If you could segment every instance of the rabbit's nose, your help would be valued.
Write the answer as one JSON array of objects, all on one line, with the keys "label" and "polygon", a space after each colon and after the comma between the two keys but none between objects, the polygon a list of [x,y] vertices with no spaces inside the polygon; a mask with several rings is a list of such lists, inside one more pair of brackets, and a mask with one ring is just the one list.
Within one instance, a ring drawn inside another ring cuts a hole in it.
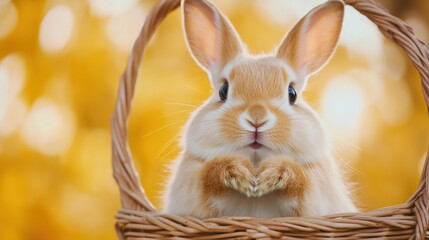
[{"label": "rabbit's nose", "polygon": [[240,116],[240,123],[241,127],[248,131],[253,132],[261,132],[266,131],[272,128],[276,122],[276,118],[268,109],[268,108],[261,104],[253,104],[247,108],[245,112]]},{"label": "rabbit's nose", "polygon": [[247,122],[254,127],[255,127],[256,130],[258,128],[265,124],[268,120],[266,120],[262,122],[257,122],[250,120],[247,119]]},{"label": "rabbit's nose", "polygon": [[250,106],[247,111],[250,119],[247,120],[254,126],[257,127],[261,126],[255,126],[254,124],[259,125],[257,124],[261,124],[262,125],[265,121],[266,123],[266,118],[268,114],[268,110],[263,105],[259,104],[255,104],[251,106]]}]

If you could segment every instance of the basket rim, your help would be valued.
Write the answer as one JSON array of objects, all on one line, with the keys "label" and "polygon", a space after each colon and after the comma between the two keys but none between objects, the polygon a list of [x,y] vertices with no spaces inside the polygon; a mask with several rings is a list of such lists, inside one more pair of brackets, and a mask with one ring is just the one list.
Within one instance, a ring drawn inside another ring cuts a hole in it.
[{"label": "basket rim", "polygon": [[[152,219],[150,223],[164,229],[169,229],[168,225],[161,223],[167,219],[182,219],[179,223],[183,224],[192,222],[197,220],[190,217],[187,218],[157,213],[154,207],[147,197],[141,184],[139,175],[135,167],[128,141],[128,128],[127,123],[129,115],[139,68],[146,47],[159,25],[168,14],[180,6],[182,0],[161,0],[152,9],[148,15],[141,31],[135,42],[128,61],[126,69],[121,77],[114,114],[111,119],[112,143],[112,160],[113,174],[120,190],[122,209],[117,216],[117,231],[120,238],[125,239],[124,229],[131,229],[136,223],[136,219],[140,219],[137,223],[141,223]],[[380,227],[395,227],[399,228],[411,225],[415,231],[408,236],[417,239],[424,239],[429,225],[429,147],[419,185],[415,192],[408,201],[401,205],[357,213],[345,213],[315,218],[307,218],[299,217],[301,226],[312,219],[317,219],[328,222],[333,219],[350,219],[380,223]],[[383,35],[394,42],[405,51],[416,68],[419,72],[425,101],[429,113],[429,52],[427,46],[414,33],[411,27],[400,19],[389,14],[387,10],[372,0],[339,0],[352,7],[377,25]],[[412,216],[407,225],[403,222],[390,219],[386,221],[381,218],[392,215]],[[244,223],[250,219],[254,221],[258,218],[238,218],[225,217],[217,219],[221,222],[227,218],[235,223],[240,222]],[[253,230],[272,237],[277,237],[276,231],[268,229],[258,229]],[[313,228],[323,230],[323,225],[313,224]],[[282,218],[282,222],[291,222],[294,218]],[[216,225],[212,218],[198,221],[207,221]],[[269,220],[260,219],[260,222],[268,223]]]}]

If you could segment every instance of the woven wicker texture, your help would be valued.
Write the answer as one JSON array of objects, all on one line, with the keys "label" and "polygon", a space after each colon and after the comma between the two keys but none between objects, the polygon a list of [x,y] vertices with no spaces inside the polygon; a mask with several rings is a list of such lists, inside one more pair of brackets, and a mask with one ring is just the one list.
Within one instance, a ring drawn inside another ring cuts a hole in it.
[{"label": "woven wicker texture", "polygon": [[[376,239],[429,239],[428,231],[429,223],[429,155],[427,155],[419,187],[406,203],[400,205],[363,213],[347,213],[328,216],[320,218],[290,218],[262,219],[242,217],[199,219],[157,213],[154,207],[147,198],[141,185],[139,176],[135,168],[128,142],[127,122],[134,93],[135,85],[142,56],[146,47],[158,26],[169,13],[180,6],[180,0],[163,0],[154,6],[149,14],[132,50],[127,67],[121,79],[114,115],[111,120],[113,152],[113,172],[120,189],[121,200],[123,209],[116,215],[117,221],[116,228],[119,239],[255,239],[268,239],[272,238],[289,239],[324,239],[328,238],[345,239],[371,238]],[[415,36],[412,29],[401,20],[391,15],[384,8],[369,0],[344,0],[345,3],[351,6],[374,22],[385,36],[392,40],[404,50],[420,73],[423,88],[423,92],[429,111],[429,52],[427,46]]]}]

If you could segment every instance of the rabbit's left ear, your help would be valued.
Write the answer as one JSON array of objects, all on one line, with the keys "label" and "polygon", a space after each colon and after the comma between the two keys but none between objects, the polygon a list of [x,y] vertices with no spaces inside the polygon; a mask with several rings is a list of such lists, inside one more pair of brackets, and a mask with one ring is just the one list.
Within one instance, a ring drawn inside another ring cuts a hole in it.
[{"label": "rabbit's left ear", "polygon": [[299,21],[285,37],[277,51],[277,57],[286,61],[297,72],[299,79],[304,79],[320,69],[329,59],[336,48],[339,37],[341,31],[344,13],[344,3],[340,1],[330,1],[315,8]]},{"label": "rabbit's left ear", "polygon": [[240,38],[231,24],[212,4],[204,0],[182,0],[182,11],[185,36],[189,49],[194,58],[200,66],[208,72],[215,73],[219,71],[229,62],[242,52],[242,44]]}]

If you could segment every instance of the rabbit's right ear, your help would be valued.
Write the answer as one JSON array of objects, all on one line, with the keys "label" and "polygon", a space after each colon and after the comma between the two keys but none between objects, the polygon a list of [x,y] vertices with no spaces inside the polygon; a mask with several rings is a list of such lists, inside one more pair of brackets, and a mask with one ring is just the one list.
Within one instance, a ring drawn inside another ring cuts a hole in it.
[{"label": "rabbit's right ear", "polygon": [[210,73],[217,73],[229,62],[242,52],[242,46],[240,38],[228,20],[211,4],[203,0],[182,0],[182,10],[183,24],[186,40],[191,53],[199,65],[205,70]]},{"label": "rabbit's right ear", "polygon": [[299,78],[304,79],[317,71],[329,60],[337,45],[341,30],[343,21],[345,4],[340,0],[330,0],[312,10],[296,24],[284,39],[279,48],[277,53],[277,57],[283,59],[293,67],[297,72]]}]

